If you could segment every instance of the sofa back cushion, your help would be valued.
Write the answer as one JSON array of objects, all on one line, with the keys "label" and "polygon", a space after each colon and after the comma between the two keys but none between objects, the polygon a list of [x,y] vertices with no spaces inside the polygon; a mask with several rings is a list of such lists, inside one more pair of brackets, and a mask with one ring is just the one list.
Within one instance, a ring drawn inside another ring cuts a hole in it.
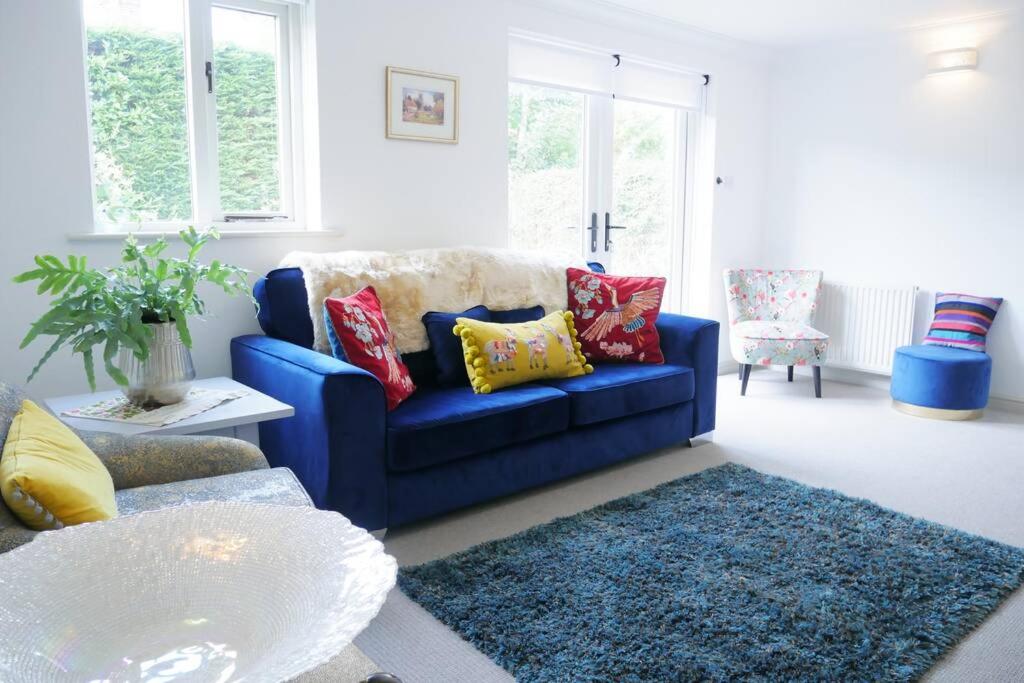
[{"label": "sofa back cushion", "polygon": [[[257,318],[261,329],[268,336],[290,342],[306,348],[312,348],[314,336],[313,323],[310,317],[306,285],[301,268],[296,267],[274,269],[256,281],[253,292],[259,306]],[[401,354],[415,383],[423,386],[436,385],[438,370],[433,353],[429,350]],[[543,307],[537,306],[531,309],[520,309],[497,313],[502,322],[518,322],[538,319],[544,315]],[[600,263],[592,262],[588,266],[596,272],[605,272]]]},{"label": "sofa back cushion", "polygon": [[428,312],[421,318],[426,328],[432,354],[438,371],[436,379],[439,386],[469,386],[469,380],[467,375],[461,341],[452,331],[458,317],[463,317],[490,322],[490,313],[485,306],[479,305],[461,312]]},{"label": "sofa back cushion", "polygon": [[290,342],[306,348],[313,348],[313,324],[309,314],[306,288],[301,268],[281,268],[269,272],[266,276],[259,279],[254,286],[254,295],[259,305],[259,309],[257,318],[262,330],[269,336]]}]

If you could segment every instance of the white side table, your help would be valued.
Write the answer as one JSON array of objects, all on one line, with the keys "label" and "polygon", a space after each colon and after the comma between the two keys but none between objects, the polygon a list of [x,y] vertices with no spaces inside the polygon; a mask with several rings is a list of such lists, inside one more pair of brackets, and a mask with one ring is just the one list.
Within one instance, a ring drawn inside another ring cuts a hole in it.
[{"label": "white side table", "polygon": [[114,421],[70,417],[60,414],[65,411],[123,395],[119,390],[46,399],[47,406],[66,424],[77,430],[108,432],[127,435],[147,434],[152,435],[215,435],[236,437],[259,446],[258,422],[294,416],[293,407],[226,377],[216,377],[194,381],[193,386],[197,388],[224,390],[246,390],[247,395],[227,402],[192,417],[161,427],[128,424]]}]

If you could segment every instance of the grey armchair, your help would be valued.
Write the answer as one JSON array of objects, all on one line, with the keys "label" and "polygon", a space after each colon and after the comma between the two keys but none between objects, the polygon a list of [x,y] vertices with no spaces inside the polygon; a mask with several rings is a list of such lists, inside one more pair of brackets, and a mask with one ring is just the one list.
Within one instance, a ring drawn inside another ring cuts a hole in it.
[{"label": "grey armchair", "polygon": [[[261,451],[248,442],[222,437],[194,436],[126,436],[97,432],[77,432],[83,441],[93,450],[110,472],[114,485],[119,514],[124,515],[186,503],[213,500],[231,500],[302,506],[313,505],[308,495],[288,468],[270,468]],[[0,552],[5,552],[32,540],[37,533],[23,525],[0,499]],[[16,387],[0,381],[0,447],[5,442],[11,422],[26,395]]]}]

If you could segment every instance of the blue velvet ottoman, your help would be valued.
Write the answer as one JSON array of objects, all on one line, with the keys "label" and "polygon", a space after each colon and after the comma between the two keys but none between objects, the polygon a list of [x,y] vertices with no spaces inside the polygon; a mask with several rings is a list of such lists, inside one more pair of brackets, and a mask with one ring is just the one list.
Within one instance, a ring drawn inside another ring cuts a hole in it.
[{"label": "blue velvet ottoman", "polygon": [[936,419],[963,420],[979,418],[988,401],[992,364],[991,357],[983,352],[931,345],[916,345],[897,348],[895,354],[891,390],[894,408],[909,414]]}]

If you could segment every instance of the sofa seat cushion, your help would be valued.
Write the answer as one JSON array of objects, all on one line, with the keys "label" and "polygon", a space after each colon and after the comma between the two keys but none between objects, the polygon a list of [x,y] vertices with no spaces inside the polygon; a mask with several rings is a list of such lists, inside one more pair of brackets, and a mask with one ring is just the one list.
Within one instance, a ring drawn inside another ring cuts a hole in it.
[{"label": "sofa seat cushion", "polygon": [[569,397],[558,389],[538,384],[525,384],[489,394],[474,394],[472,387],[430,387],[421,389],[387,416],[387,458],[389,468],[395,471],[410,471],[469,456],[566,430],[569,424]]},{"label": "sofa seat cushion", "polygon": [[114,492],[120,514],[124,515],[174,506],[209,501],[228,501],[298,506],[313,506],[310,497],[289,468],[279,468],[255,470],[197,479],[125,489]]},{"label": "sofa seat cushion", "polygon": [[570,401],[570,423],[574,426],[587,425],[632,415],[689,401],[694,397],[694,374],[692,369],[677,365],[627,364],[597,364],[592,374],[573,378],[545,381],[547,385],[568,393]]}]

